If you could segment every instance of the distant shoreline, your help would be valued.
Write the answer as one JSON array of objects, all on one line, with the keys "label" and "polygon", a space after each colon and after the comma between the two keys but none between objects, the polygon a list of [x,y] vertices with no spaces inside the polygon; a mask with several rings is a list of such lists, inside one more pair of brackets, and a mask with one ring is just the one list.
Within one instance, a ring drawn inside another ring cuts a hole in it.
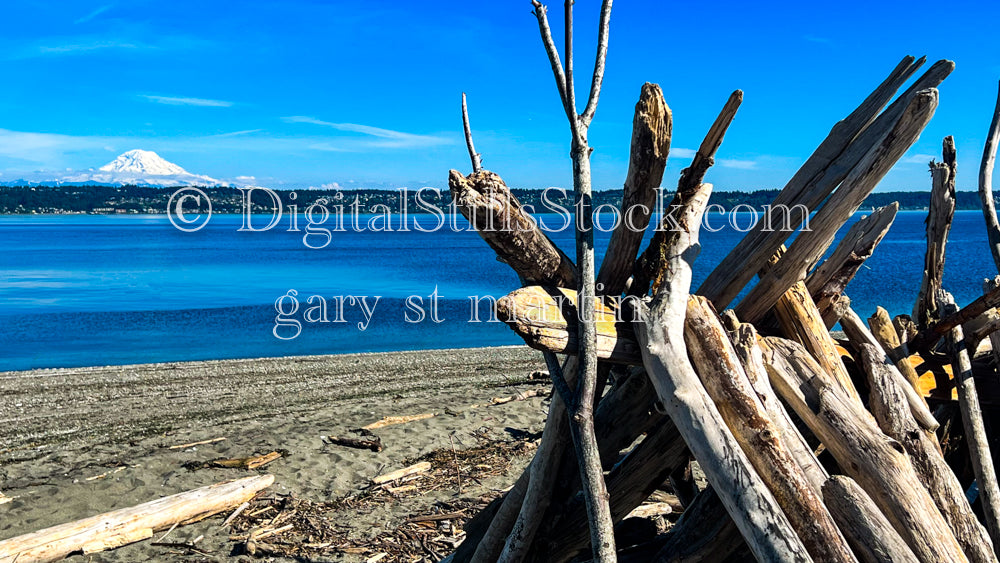
[{"label": "distant shoreline", "polygon": [[[92,185],[28,186],[0,186],[0,215],[59,215],[82,214],[108,215],[129,214],[166,214],[169,200],[179,187],[104,186]],[[400,190],[372,189],[330,190],[272,190],[286,211],[294,206],[301,214],[310,204],[321,201],[328,206],[343,205],[346,210],[356,202],[360,214],[385,212],[397,214],[404,210],[409,214],[418,215],[434,213],[429,206],[445,210],[452,201],[448,189],[433,189],[423,193],[419,202],[416,189]],[[779,189],[763,189],[752,191],[717,191],[712,194],[710,203],[732,209],[738,206],[748,206],[757,211],[772,203]],[[895,191],[871,194],[862,205],[863,210],[899,202],[901,210],[926,210],[930,200],[930,191]],[[211,201],[214,214],[244,214],[246,210],[242,192],[236,187],[200,187]],[[539,212],[551,209],[542,198],[543,190],[514,188],[510,191],[525,206]],[[276,206],[264,189],[253,193],[250,204],[251,213],[271,213]],[[976,191],[958,191],[956,195],[956,210],[980,210],[982,205]],[[609,205],[617,208],[621,201],[621,189],[595,191],[593,198],[594,207]],[[568,191],[565,199],[555,201],[568,205],[572,200],[572,193]]]}]

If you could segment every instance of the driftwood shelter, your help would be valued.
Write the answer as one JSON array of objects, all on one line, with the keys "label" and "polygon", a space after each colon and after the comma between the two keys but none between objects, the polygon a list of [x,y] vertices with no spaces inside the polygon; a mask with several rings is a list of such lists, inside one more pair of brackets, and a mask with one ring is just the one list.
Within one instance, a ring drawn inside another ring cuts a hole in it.
[{"label": "driftwood shelter", "polygon": [[[588,128],[595,113],[603,76],[611,2],[603,1],[597,58],[586,109],[578,115],[573,84],[572,1],[566,3],[563,57],[553,41],[545,6],[532,2],[570,127],[578,223],[575,261],[562,253],[532,221],[500,177],[484,169],[473,144],[464,94],[463,117],[473,173],[450,172],[449,187],[459,210],[476,225],[501,262],[513,268],[524,285],[498,301],[499,315],[524,341],[544,354],[555,389],[540,447],[529,467],[507,492],[467,523],[465,541],[446,559],[453,562],[613,560],[648,561],[996,561],[1000,542],[1000,501],[988,428],[997,391],[998,357],[984,342],[998,342],[1000,280],[985,280],[983,297],[959,309],[942,285],[945,248],[955,206],[956,155],[952,137],[944,139],[941,162],[933,162],[923,283],[912,316],[891,317],[880,307],[866,323],[851,307],[847,286],[891,227],[899,205],[886,206],[855,223],[832,250],[834,238],[885,175],[919,137],[938,107],[938,87],[954,69],[952,61],[940,60],[918,75],[926,60],[906,56],[853,112],[839,121],[775,199],[767,214],[697,288],[691,286],[691,266],[699,251],[699,226],[713,186],[703,181],[743,98],[740,91],[732,93],[676,187],[672,218],[664,217],[647,248],[640,248],[663,172],[670,149],[672,114],[658,85],[644,84],[637,103],[621,212],[642,219],[638,232],[621,223],[614,232],[602,264],[595,269],[591,228]],[[636,536],[633,510],[665,489],[680,498],[684,514],[669,531]],[[999,104],[982,160],[980,188],[991,248],[1000,272],[1000,233],[990,181],[1000,129]],[[798,205],[812,213],[810,223],[785,246],[805,216],[788,213]],[[695,461],[709,484],[699,491],[691,478]],[[786,221],[794,223],[790,229],[765,228]]]}]

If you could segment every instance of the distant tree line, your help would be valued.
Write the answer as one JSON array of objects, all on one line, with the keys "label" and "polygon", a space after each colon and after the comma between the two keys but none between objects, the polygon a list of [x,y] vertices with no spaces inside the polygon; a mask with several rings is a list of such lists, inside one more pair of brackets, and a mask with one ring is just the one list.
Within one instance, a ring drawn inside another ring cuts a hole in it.
[{"label": "distant tree line", "polygon": [[[36,186],[0,186],[0,214],[130,213],[135,214],[165,214],[171,197],[178,188],[129,186],[63,186],[50,187]],[[403,208],[403,194],[407,213],[427,213],[430,205],[446,211],[451,201],[448,190],[424,190],[417,201],[418,190],[355,189],[351,190],[256,190],[251,192],[250,207],[252,213],[270,213],[274,204],[271,193],[278,197],[286,213],[294,206],[300,213],[317,201],[328,207],[343,205],[346,213],[355,205],[358,213],[383,212],[400,213]],[[712,194],[711,202],[730,210],[739,205],[747,205],[759,210],[773,201],[779,190],[765,189],[750,192],[734,191],[717,191]],[[871,194],[862,206],[863,211],[898,201],[902,209],[919,210],[926,208],[931,197],[928,191],[916,192],[884,192]],[[244,192],[232,187],[208,187],[201,188],[211,201],[213,213],[232,214],[244,213]],[[530,206],[536,212],[552,211],[553,204],[571,207],[573,194],[566,192],[564,198],[557,192],[548,193],[548,202],[542,200],[543,189],[512,189],[513,193],[523,205]],[[621,190],[603,190],[593,194],[593,206],[620,204]],[[957,209],[965,210],[981,208],[977,192],[957,192]],[[185,210],[195,211],[194,200],[185,200]],[[672,194],[664,193],[663,200],[666,206]],[[201,201],[202,210],[208,209],[206,202]]]}]

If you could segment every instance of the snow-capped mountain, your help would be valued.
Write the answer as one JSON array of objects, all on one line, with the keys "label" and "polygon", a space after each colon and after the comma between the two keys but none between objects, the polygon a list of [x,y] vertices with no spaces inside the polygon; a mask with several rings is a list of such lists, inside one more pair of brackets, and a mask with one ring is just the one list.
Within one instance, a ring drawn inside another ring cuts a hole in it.
[{"label": "snow-capped mountain", "polygon": [[208,176],[189,173],[180,166],[164,159],[154,152],[140,149],[135,149],[124,153],[115,159],[96,170],[92,169],[84,171],[68,171],[58,175],[41,172],[13,181],[5,181],[4,184],[30,183],[35,184],[87,184],[155,186],[228,186],[232,184]]}]

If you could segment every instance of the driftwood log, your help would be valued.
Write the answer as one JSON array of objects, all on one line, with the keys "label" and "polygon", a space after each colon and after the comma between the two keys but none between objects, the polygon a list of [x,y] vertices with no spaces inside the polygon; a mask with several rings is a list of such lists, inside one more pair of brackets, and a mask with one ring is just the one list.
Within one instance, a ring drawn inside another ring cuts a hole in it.
[{"label": "driftwood log", "polygon": [[[956,326],[949,335],[949,342],[953,359],[953,370],[962,420],[981,500],[986,523],[995,551],[1000,545],[1000,491],[984,423],[982,410],[972,371],[969,355],[965,345],[961,326]],[[937,298],[945,314],[955,313],[956,306],[953,297],[944,290],[940,290]]]},{"label": "driftwood log", "polygon": [[[861,162],[864,156],[877,146],[896,123],[917,92],[938,86],[955,68],[952,61],[938,61],[883,112],[878,113],[923,62],[923,58],[915,62],[912,57],[906,57],[880,85],[847,117],[835,125],[829,134],[774,200],[766,218],[756,225],[709,275],[696,292],[710,299],[718,309],[726,307],[766,263],[776,248],[790,236],[793,229],[805,220],[803,213],[793,221],[792,212],[800,205],[813,212]],[[782,217],[789,221],[790,229],[774,228],[775,224],[782,225]],[[741,315],[742,320],[752,320]]]},{"label": "driftwood log", "polygon": [[944,459],[936,440],[916,422],[906,405],[905,395],[899,381],[891,372],[890,366],[882,362],[882,353],[870,344],[861,344],[858,360],[868,378],[870,390],[870,409],[883,432],[903,445],[919,477],[948,523],[971,563],[997,562],[991,540],[970,506],[960,482]]},{"label": "driftwood log", "polygon": [[919,561],[872,500],[855,481],[847,477],[839,475],[830,478],[823,487],[824,499],[828,507],[859,559],[864,563],[915,563]]},{"label": "driftwood log", "polygon": [[698,230],[711,188],[706,185],[693,194],[679,216],[678,228],[670,231],[659,254],[666,261],[660,266],[668,271],[651,302],[638,304],[642,321],[638,323],[637,330],[643,356],[643,362],[665,410],[674,422],[694,456],[701,461],[707,477],[756,556],[763,561],[809,561],[805,548],[771,493],[755,471],[726,425],[715,404],[711,401],[688,360],[683,334],[691,276],[691,265],[699,251]]},{"label": "driftwood log", "polygon": [[893,222],[899,207],[898,201],[882,207],[853,224],[832,254],[817,267],[806,279],[806,285],[821,314],[828,329],[835,325],[839,318],[837,305],[843,295],[844,290],[887,233]]},{"label": "driftwood log", "polygon": [[810,486],[809,480],[784,443],[782,430],[770,417],[761,399],[754,390],[726,333],[713,308],[704,298],[693,296],[688,300],[685,339],[689,357],[705,388],[745,454],[772,493],[811,557],[817,561],[856,561],[823,503],[820,494]]},{"label": "driftwood log", "polygon": [[913,389],[919,392],[918,374],[908,359],[909,353],[900,339],[900,335],[896,330],[886,310],[881,307],[877,307],[876,312],[867,320],[873,335],[878,341],[885,353],[891,360]]},{"label": "driftwood log", "polygon": [[834,238],[837,231],[860,206],[873,189],[889,170],[917,139],[933,115],[938,104],[938,94],[936,89],[917,91],[895,124],[863,158],[844,180],[835,197],[828,200],[809,223],[810,230],[801,232],[778,262],[762,275],[761,279],[739,303],[734,309],[739,317],[746,322],[757,322],[785,292],[797,282],[804,280],[808,269],[819,260]]},{"label": "driftwood log", "polygon": [[0,563],[40,563],[60,560],[74,553],[90,554],[150,538],[155,531],[165,530],[176,524],[191,523],[239,506],[273,483],[273,475],[261,475],[216,484],[166,497],[139,505],[106,513],[0,541]]},{"label": "driftwood log", "polygon": [[576,280],[576,268],[570,259],[538,228],[533,219],[498,175],[489,171],[474,172],[467,177],[452,169],[449,173],[449,189],[457,208],[481,236],[495,251],[499,259],[510,265],[525,282],[575,288]]},{"label": "driftwood log", "polygon": [[949,136],[943,140],[943,162],[930,162],[932,181],[932,189],[926,225],[926,238],[927,244],[922,282],[912,317],[919,327],[927,327],[932,319],[941,318],[936,301],[937,293],[941,288],[944,269],[946,245],[951,226],[956,204],[956,151],[953,137]]},{"label": "driftwood log", "polygon": [[857,403],[851,400],[797,343],[768,336],[766,343],[765,357],[770,377],[776,390],[829,450],[840,467],[867,492],[920,560],[925,563],[968,560],[927,490],[923,487],[902,445],[883,434],[873,417]]},{"label": "driftwood log", "polygon": [[1000,270],[1000,226],[995,207],[995,201],[992,189],[992,179],[995,163],[997,148],[1000,141],[1000,91],[998,91],[997,103],[993,115],[983,153],[979,174],[979,193],[987,228],[988,241],[993,259],[999,272]]}]

